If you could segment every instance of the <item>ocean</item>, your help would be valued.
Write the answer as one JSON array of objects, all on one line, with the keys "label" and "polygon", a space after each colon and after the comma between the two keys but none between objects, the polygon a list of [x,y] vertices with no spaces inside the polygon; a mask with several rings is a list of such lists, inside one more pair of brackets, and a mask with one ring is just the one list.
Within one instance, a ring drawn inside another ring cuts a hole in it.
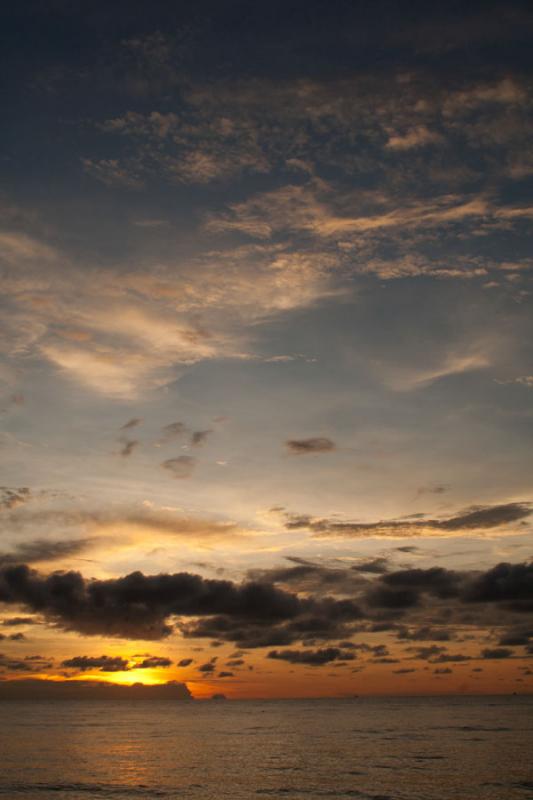
[{"label": "ocean", "polygon": [[80,701],[0,702],[0,796],[41,800],[87,800],[91,798],[121,800],[164,798],[201,798],[205,800],[257,798],[360,798],[364,800],[526,800],[533,797],[533,696],[506,697],[396,698],[359,698],[345,700],[218,701],[108,703]]}]

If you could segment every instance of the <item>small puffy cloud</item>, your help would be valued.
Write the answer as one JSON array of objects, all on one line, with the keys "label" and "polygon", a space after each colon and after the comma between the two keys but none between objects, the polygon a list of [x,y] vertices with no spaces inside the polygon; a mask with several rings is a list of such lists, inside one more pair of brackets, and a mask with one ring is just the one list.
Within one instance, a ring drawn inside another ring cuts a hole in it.
[{"label": "small puffy cloud", "polygon": [[441,142],[442,138],[437,132],[429,130],[426,126],[421,125],[410,129],[402,133],[396,132],[390,134],[386,146],[387,149],[401,151],[410,150]]},{"label": "small puffy cloud", "polygon": [[191,658],[184,658],[177,662],[177,666],[183,668],[188,666],[193,663],[193,659]]},{"label": "small puffy cloud", "polygon": [[165,460],[161,465],[167,471],[176,479],[184,479],[189,478],[192,474],[197,461],[191,456],[182,455],[177,457]]},{"label": "small puffy cloud", "polygon": [[121,448],[119,452],[120,456],[127,458],[132,454],[135,449],[139,444],[139,441],[125,438],[120,438]]},{"label": "small puffy cloud", "polygon": [[128,430],[132,428],[136,427],[142,424],[142,418],[134,417],[129,419],[126,423],[121,426],[121,430]]},{"label": "small puffy cloud", "polygon": [[168,668],[172,665],[172,661],[169,658],[156,656],[147,656],[140,662],[135,662],[133,669],[138,669]]},{"label": "small puffy cloud", "polygon": [[72,668],[80,671],[97,670],[103,672],[120,672],[129,670],[129,661],[120,657],[102,655],[101,657],[78,656],[62,661],[62,667]]},{"label": "small puffy cloud", "polygon": [[336,449],[335,443],[330,439],[326,437],[313,437],[305,439],[295,439],[287,440],[285,444],[290,454],[297,455],[306,455],[330,452]]},{"label": "small puffy cloud", "polygon": [[205,430],[194,431],[191,435],[191,445],[195,447],[199,447],[204,445],[209,437],[213,432],[210,428]]}]

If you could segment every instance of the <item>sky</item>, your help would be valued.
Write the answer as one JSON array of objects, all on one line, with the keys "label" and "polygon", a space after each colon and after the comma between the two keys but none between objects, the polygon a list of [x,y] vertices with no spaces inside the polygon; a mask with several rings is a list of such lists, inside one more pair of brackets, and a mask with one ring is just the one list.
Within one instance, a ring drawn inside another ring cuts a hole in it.
[{"label": "sky", "polygon": [[410,694],[531,692],[533,644],[532,482],[533,382],[532,250],[533,13],[527,3],[308,2],[72,3],[54,0],[10,5],[2,32],[5,121],[1,147],[0,297],[0,679],[3,693],[30,678],[55,691],[60,680],[185,685],[195,699],[222,693],[229,698]]}]

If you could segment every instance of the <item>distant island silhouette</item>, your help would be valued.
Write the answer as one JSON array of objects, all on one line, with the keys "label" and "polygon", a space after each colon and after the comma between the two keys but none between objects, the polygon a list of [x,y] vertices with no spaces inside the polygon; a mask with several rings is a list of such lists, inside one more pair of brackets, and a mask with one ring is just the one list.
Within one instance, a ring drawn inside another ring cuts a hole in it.
[{"label": "distant island silhouette", "polygon": [[0,681],[0,700],[96,700],[117,701],[124,700],[128,701],[137,700],[192,700],[193,698],[186,684],[177,682],[170,682],[163,684],[148,685],[140,683],[129,685],[122,685],[108,682],[89,680],[67,680],[55,681],[43,679],[21,679]]}]

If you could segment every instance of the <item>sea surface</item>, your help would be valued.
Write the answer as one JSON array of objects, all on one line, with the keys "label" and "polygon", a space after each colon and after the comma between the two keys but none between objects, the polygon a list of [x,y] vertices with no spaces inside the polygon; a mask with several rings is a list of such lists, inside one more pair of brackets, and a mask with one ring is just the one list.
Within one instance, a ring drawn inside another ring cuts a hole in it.
[{"label": "sea surface", "polygon": [[533,797],[533,697],[426,698],[364,698],[349,700],[239,701],[106,703],[85,701],[39,702],[0,702],[0,798],[131,800],[161,798],[243,799],[248,798],[357,798],[377,800],[525,800]]}]

